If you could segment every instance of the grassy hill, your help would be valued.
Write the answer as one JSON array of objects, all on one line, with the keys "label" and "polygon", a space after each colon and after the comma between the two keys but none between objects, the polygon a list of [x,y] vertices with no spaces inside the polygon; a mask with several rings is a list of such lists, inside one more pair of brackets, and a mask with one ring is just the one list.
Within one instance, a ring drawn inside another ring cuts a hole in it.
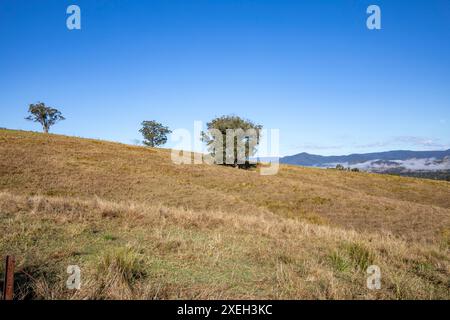
[{"label": "grassy hill", "polygon": [[[351,172],[284,166],[276,176],[261,176],[256,172],[209,165],[176,165],[171,162],[169,150],[138,147],[102,141],[19,131],[0,130],[0,255],[15,254],[18,265],[17,296],[24,298],[145,298],[153,299],[202,298],[358,299],[450,298],[450,186],[450,182]],[[83,286],[78,292],[65,289],[67,265],[80,265]],[[379,291],[366,288],[366,267],[372,263],[381,267],[382,287]]]}]

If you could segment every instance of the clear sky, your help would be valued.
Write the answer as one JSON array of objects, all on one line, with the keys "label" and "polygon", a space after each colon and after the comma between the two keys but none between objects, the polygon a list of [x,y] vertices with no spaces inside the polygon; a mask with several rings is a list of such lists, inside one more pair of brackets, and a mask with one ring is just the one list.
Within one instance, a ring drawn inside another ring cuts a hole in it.
[{"label": "clear sky", "polygon": [[[327,155],[403,149],[424,150],[450,148],[450,0],[415,1],[391,0],[309,0],[305,1],[261,0],[94,0],[0,0],[0,127],[28,130],[40,130],[37,124],[24,120],[29,103],[41,101],[62,111],[67,119],[50,130],[55,133],[131,143],[141,138],[138,131],[141,120],[158,120],[173,129],[182,128],[193,130],[194,120],[206,121],[224,114],[236,114],[250,119],[268,128],[280,128],[281,155],[307,152]],[[81,7],[81,30],[68,30],[66,26],[66,9],[71,3]],[[382,30],[367,30],[367,6],[375,3],[381,7]]]}]

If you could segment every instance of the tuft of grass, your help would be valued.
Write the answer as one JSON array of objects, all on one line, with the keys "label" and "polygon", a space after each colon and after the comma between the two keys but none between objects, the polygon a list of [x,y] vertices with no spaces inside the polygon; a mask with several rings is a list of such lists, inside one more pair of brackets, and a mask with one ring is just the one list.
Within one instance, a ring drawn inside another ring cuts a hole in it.
[{"label": "tuft of grass", "polygon": [[337,250],[334,250],[329,256],[329,261],[331,265],[335,271],[343,273],[347,272],[350,268],[350,264],[347,257]]},{"label": "tuft of grass", "polygon": [[442,237],[441,244],[442,242],[442,247],[450,249],[450,226],[449,228],[445,228],[441,231]]},{"label": "tuft of grass", "polygon": [[117,237],[110,234],[105,234],[103,237],[104,239],[108,241],[112,241],[117,240]]},{"label": "tuft of grass", "polygon": [[114,249],[106,253],[100,260],[97,270],[97,275],[101,278],[114,278],[118,277],[124,280],[127,284],[132,285],[136,281],[145,277],[144,261],[142,255],[132,249],[124,247],[126,248],[120,248]]},{"label": "tuft of grass", "polygon": [[338,248],[332,251],[328,256],[328,260],[333,269],[338,272],[344,273],[353,270],[357,272],[361,271],[365,272],[369,266],[373,264],[374,260],[374,255],[371,250],[367,248],[363,245],[358,243],[345,243]]},{"label": "tuft of grass", "polygon": [[351,243],[344,246],[345,250],[349,257],[353,267],[359,271],[363,271],[365,272],[368,267],[373,264],[374,256],[370,249],[366,248],[365,246],[358,243]]}]

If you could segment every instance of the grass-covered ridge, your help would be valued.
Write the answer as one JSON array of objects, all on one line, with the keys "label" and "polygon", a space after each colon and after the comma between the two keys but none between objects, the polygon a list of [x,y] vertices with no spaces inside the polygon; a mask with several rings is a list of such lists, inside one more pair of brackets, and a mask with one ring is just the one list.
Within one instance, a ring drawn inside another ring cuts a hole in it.
[{"label": "grass-covered ridge", "polygon": [[[450,234],[450,182],[283,166],[277,176],[260,176],[256,172],[206,165],[173,165],[168,150],[137,147],[101,141],[0,129],[0,255],[15,254],[21,272],[19,294],[33,298],[331,298],[449,298],[450,259],[448,254]],[[66,266],[76,264],[82,268],[82,289],[76,292],[65,290]],[[367,289],[365,268],[372,263],[381,267],[382,289],[374,292]]]}]

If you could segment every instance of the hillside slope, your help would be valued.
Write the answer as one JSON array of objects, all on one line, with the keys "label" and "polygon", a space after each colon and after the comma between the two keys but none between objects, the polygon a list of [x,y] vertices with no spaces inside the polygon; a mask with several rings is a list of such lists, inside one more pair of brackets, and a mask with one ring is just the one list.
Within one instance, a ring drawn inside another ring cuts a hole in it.
[{"label": "hillside slope", "polygon": [[[13,253],[18,258],[24,281],[18,289],[23,297],[40,298],[371,298],[449,298],[450,183],[446,182],[349,172],[282,166],[276,176],[261,176],[256,172],[206,165],[176,165],[171,162],[169,150],[138,147],[102,141],[0,129],[0,254]],[[66,277],[65,268],[70,264],[80,264],[85,280],[83,288],[75,293],[64,288]],[[367,290],[365,268],[370,264],[377,264],[381,268],[384,280],[382,290]]]}]

